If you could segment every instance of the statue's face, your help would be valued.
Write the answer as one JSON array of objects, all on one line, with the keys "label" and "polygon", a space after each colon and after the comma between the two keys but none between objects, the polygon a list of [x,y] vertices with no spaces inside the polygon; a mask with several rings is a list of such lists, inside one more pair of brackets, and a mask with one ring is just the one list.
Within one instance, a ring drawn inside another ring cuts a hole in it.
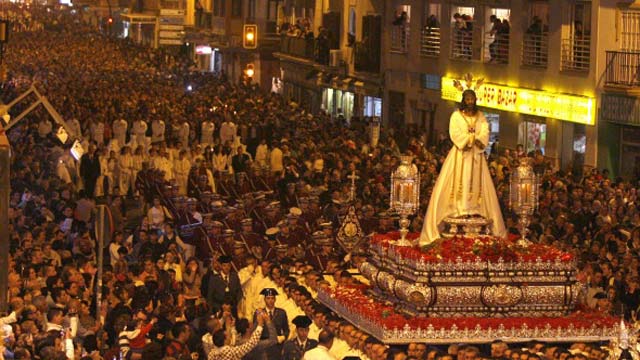
[{"label": "statue's face", "polygon": [[472,109],[474,106],[476,102],[476,97],[474,94],[470,93],[466,93],[464,96],[463,100],[465,107],[465,109]]}]

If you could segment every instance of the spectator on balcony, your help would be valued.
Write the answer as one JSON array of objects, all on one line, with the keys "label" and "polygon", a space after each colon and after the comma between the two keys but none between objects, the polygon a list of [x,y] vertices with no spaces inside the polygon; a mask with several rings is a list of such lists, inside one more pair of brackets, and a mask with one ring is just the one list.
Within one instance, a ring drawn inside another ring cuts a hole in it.
[{"label": "spectator on balcony", "polygon": [[393,21],[393,25],[400,27],[400,45],[402,50],[406,50],[408,45],[407,37],[408,23],[409,19],[406,11],[402,11],[400,14],[396,14],[395,20]]},{"label": "spectator on balcony", "polygon": [[508,63],[509,36],[510,30],[510,24],[507,19],[503,19],[497,33],[496,38],[497,43],[498,47],[497,48],[497,52],[498,62],[503,63]]},{"label": "spectator on balcony", "polygon": [[426,25],[428,29],[440,28],[440,24],[438,18],[433,14],[432,14],[428,17]]},{"label": "spectator on balcony", "polygon": [[328,29],[324,27],[320,27],[318,36],[317,41],[317,52],[316,56],[317,62],[321,64],[328,65],[329,61],[329,50],[331,41],[330,40],[331,35]]},{"label": "spectator on balcony", "polygon": [[532,48],[534,57],[533,61],[534,65],[539,65],[542,63],[541,50],[541,44],[543,32],[543,25],[542,21],[539,16],[534,16],[531,24],[526,31],[527,37],[526,35],[528,46]]},{"label": "spectator on balcony", "polygon": [[583,23],[580,21],[575,21],[574,24],[573,52],[574,56],[573,61],[573,67],[579,69],[588,67],[589,63],[589,47],[588,34],[585,34],[583,27]]},{"label": "spectator on balcony", "polygon": [[395,20],[393,21],[393,25],[399,26],[403,26],[407,24],[408,20],[408,15],[406,11],[403,11],[399,14],[396,13]]},{"label": "spectator on balcony", "polygon": [[471,46],[473,41],[472,35],[473,33],[473,19],[470,15],[464,14],[461,17],[463,26],[462,31],[462,44],[463,55],[466,59],[470,60],[472,56]]},{"label": "spectator on balcony", "polygon": [[497,55],[497,47],[499,46],[498,41],[498,34],[500,29],[502,25],[502,20],[498,19],[496,15],[490,15],[490,22],[493,24],[488,34],[493,37],[493,41],[489,45],[490,58],[490,62],[496,61],[498,56]]}]

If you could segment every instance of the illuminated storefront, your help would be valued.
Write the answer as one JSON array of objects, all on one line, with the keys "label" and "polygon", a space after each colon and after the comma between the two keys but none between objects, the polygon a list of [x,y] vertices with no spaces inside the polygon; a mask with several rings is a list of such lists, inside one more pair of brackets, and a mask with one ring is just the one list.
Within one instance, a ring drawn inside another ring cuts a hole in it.
[{"label": "illuminated storefront", "polygon": [[[484,83],[477,92],[478,106],[517,113],[561,120],[587,125],[595,125],[595,99],[591,97],[557,93],[506,86],[488,83]],[[453,78],[442,77],[442,98],[446,100],[460,101],[460,91],[455,87]]]},{"label": "illuminated storefront", "polygon": [[[571,163],[578,168],[583,165],[587,145],[586,128],[595,125],[596,107],[595,98],[587,96],[531,89],[484,82],[477,91],[477,105],[485,112],[492,128],[492,137],[502,130],[503,118],[508,120],[514,126],[508,126],[504,135],[508,136],[510,143],[507,147],[515,148],[515,144],[522,145],[526,153],[540,151],[545,155],[558,160],[558,165],[563,166]],[[455,85],[455,79],[451,77],[443,77],[441,81],[441,99],[460,102],[461,92]],[[551,137],[552,152],[548,154],[547,149]],[[467,82],[459,79],[464,88]],[[517,132],[517,141],[514,145],[515,136]],[[499,130],[494,133],[493,127]],[[501,141],[501,146],[506,142]]]}]

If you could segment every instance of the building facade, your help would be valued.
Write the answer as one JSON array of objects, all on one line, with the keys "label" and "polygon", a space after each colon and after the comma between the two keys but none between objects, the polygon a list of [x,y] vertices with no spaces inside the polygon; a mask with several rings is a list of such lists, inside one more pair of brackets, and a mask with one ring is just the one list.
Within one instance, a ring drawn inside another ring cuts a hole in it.
[{"label": "building facade", "polygon": [[284,7],[285,29],[280,32],[280,47],[275,56],[280,60],[282,91],[285,96],[311,111],[323,110],[334,116],[343,116],[348,122],[355,116],[382,117],[382,100],[383,88],[381,66],[382,15],[385,5],[384,1],[360,0],[345,0],[343,1],[311,1]]},{"label": "building facade", "polygon": [[[638,86],[637,70],[632,69],[638,55],[612,55],[637,44],[640,24],[632,4],[612,1],[579,1],[499,0],[421,1],[399,0],[393,3],[383,19],[384,121],[399,126],[414,124],[419,128],[447,133],[449,115],[455,108],[460,95],[453,86],[453,80],[463,80],[466,74],[472,74],[474,80],[485,79],[479,93],[480,105],[490,122],[493,141],[498,140],[502,147],[513,148],[520,144],[528,151],[539,149],[560,168],[579,171],[582,166],[608,168],[627,177],[630,170],[620,167],[627,151],[638,148],[625,128],[639,123],[637,117],[630,121],[621,120],[615,111],[627,113],[636,108],[636,98],[629,94],[629,87]],[[613,71],[624,73],[627,78],[620,79],[624,94],[610,92],[608,76]],[[612,70],[611,56],[618,56],[620,64],[617,70]],[[628,78],[635,76],[635,83]],[[619,109],[626,104],[627,110]]]}]

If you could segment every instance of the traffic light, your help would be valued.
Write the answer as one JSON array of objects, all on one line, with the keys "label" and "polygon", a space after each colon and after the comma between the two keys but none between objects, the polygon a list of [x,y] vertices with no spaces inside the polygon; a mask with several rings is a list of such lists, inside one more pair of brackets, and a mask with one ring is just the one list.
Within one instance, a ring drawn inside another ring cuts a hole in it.
[{"label": "traffic light", "polygon": [[250,63],[246,65],[245,74],[247,77],[251,78],[253,77],[255,73],[254,69],[254,65]]},{"label": "traffic light", "polygon": [[110,26],[113,22],[113,19],[114,18],[110,17],[108,19],[108,23]]},{"label": "traffic light", "polygon": [[257,31],[257,25],[253,24],[245,24],[244,26],[243,39],[243,47],[247,49],[256,49],[257,47],[257,40],[258,36]]}]

